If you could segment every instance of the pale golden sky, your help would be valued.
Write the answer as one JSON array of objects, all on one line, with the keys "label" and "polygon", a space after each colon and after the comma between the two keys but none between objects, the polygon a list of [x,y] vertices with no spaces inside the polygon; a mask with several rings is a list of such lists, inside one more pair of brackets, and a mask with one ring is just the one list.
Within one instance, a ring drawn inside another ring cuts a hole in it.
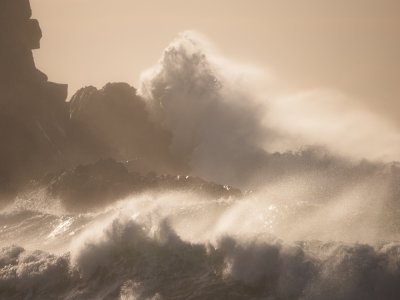
[{"label": "pale golden sky", "polygon": [[49,75],[50,80],[70,84],[70,94],[80,87],[87,85],[101,86],[110,81],[124,81],[137,86],[140,72],[156,63],[166,45],[184,30],[196,30],[208,37],[227,57],[243,62],[249,62],[272,71],[283,85],[293,89],[325,88],[334,89],[358,98],[380,112],[396,120],[400,115],[400,0],[295,0],[204,0],[200,1],[180,0],[157,1],[153,0],[31,0],[34,18],[39,19],[43,31],[42,48],[35,52],[37,66]]}]

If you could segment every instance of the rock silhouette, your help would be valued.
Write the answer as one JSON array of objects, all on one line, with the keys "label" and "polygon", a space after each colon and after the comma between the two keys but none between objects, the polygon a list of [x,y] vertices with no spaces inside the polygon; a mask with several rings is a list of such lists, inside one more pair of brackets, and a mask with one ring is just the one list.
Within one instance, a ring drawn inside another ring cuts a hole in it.
[{"label": "rock silhouette", "polygon": [[31,50],[40,48],[41,31],[38,21],[31,19],[31,8],[28,0],[0,0],[0,6],[0,137],[1,141],[0,154],[0,195],[6,198],[10,197],[17,191],[19,186],[29,179],[50,169],[65,166],[65,156],[63,152],[68,142],[66,136],[66,129],[68,117],[68,106],[65,100],[67,96],[67,85],[54,83],[47,80],[47,76],[36,68]]},{"label": "rock silhouette", "polygon": [[228,186],[224,186],[203,180],[199,178],[190,176],[158,175],[153,172],[143,175],[136,172],[129,172],[127,168],[121,163],[116,162],[110,159],[104,159],[92,164],[78,166],[73,170],[64,171],[59,174],[55,174],[47,178],[45,184],[48,188],[49,193],[53,196],[61,199],[65,207],[70,210],[84,211],[101,208],[106,205],[116,201],[129,195],[136,194],[147,191],[157,192],[170,191],[188,191],[203,195],[207,197],[219,198],[238,197],[242,196],[240,190]]},{"label": "rock silhouette", "polygon": [[173,159],[169,152],[170,134],[151,121],[143,99],[137,95],[136,89],[125,83],[109,83],[100,90],[91,86],[80,89],[72,98],[70,102],[70,111],[71,123],[78,127],[84,138],[79,141],[80,147],[87,149],[86,153],[91,154],[83,160],[102,159],[111,157],[117,160],[130,161],[135,163],[135,169],[139,168],[146,172],[156,170],[160,172],[168,172],[181,170],[178,166],[178,162]]}]

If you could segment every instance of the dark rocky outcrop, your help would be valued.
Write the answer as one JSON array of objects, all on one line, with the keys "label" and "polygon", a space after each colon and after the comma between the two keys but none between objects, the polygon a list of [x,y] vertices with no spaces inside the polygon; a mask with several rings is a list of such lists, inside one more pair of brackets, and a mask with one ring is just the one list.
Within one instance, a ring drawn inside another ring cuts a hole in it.
[{"label": "dark rocky outcrop", "polygon": [[79,128],[83,138],[79,142],[81,149],[86,149],[85,153],[91,154],[85,160],[111,157],[118,160],[141,162],[141,168],[145,171],[155,170],[159,172],[175,172],[183,169],[171,156],[169,151],[170,137],[169,133],[163,130],[150,120],[144,100],[137,95],[136,89],[125,83],[109,83],[100,90],[91,86],[80,89],[72,98],[70,102],[70,115],[73,126]]},{"label": "dark rocky outcrop", "polygon": [[150,190],[154,192],[161,191],[189,191],[215,198],[238,197],[242,194],[238,189],[205,181],[196,177],[186,176],[158,175],[151,173],[144,175],[134,172],[129,172],[124,164],[109,159],[105,160],[101,160],[93,164],[79,166],[73,170],[67,171],[57,174],[48,177],[43,183],[53,197],[60,198],[67,209],[80,211],[100,208],[106,205],[131,194],[136,194]]},{"label": "dark rocky outcrop", "polygon": [[0,0],[0,138],[1,142],[0,153],[0,197],[11,197],[25,181],[50,169],[65,166],[65,156],[63,150],[68,142],[66,136],[66,125],[68,118],[68,106],[65,101],[67,94],[67,85],[53,83],[47,81],[47,76],[36,68],[31,50],[39,48],[42,34],[37,20],[31,20],[31,8],[28,0]]}]

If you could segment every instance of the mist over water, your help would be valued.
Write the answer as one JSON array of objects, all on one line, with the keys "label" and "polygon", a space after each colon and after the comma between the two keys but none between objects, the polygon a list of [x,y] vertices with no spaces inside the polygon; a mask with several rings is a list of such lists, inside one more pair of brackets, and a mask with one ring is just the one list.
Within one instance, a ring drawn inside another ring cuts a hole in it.
[{"label": "mist over water", "polygon": [[[279,211],[278,215],[283,219],[278,236],[288,239],[329,239],[352,241],[374,241],[378,239],[391,239],[397,236],[397,221],[390,216],[397,205],[397,164],[392,162],[398,158],[399,133],[394,126],[368,110],[355,100],[333,91],[276,92],[264,92],[256,83],[248,84],[248,77],[259,84],[264,78],[253,68],[241,68],[218,55],[209,42],[197,34],[185,32],[167,47],[157,65],[143,74],[140,91],[145,100],[153,120],[172,133],[171,152],[189,165],[193,174],[221,183],[228,183],[246,190],[252,190],[251,209],[256,212],[260,202]],[[266,80],[266,87],[273,89]]]},{"label": "mist over water", "polygon": [[143,74],[143,78],[140,90],[148,104],[150,112],[155,120],[172,133],[172,141],[170,147],[172,153],[182,159],[186,160],[195,173],[216,182],[235,183],[239,184],[244,181],[246,176],[250,176],[258,162],[264,159],[264,152],[261,148],[261,144],[268,134],[268,130],[262,126],[262,119],[265,112],[261,102],[257,101],[256,95],[250,93],[233,78],[247,75],[245,74],[225,73],[231,71],[223,69],[204,44],[196,35],[186,32],[168,46],[157,66]]},{"label": "mist over water", "polygon": [[[147,189],[139,193],[119,196],[84,210],[57,197],[45,186],[22,193],[0,212],[0,297],[7,299],[397,299],[400,294],[399,196],[400,170],[394,160],[399,159],[399,134],[397,129],[347,97],[337,93],[318,90],[295,93],[263,91],[257,68],[243,68],[217,55],[210,45],[195,34],[186,31],[167,47],[157,65],[143,74],[137,101],[143,101],[140,110],[149,114],[143,135],[150,133],[162,138],[159,144],[143,141],[166,153],[160,156],[164,171],[171,162],[187,166],[188,174],[221,184],[228,192],[234,186],[242,189],[242,195],[217,196],[192,190]],[[109,89],[98,92],[105,100]]]}]

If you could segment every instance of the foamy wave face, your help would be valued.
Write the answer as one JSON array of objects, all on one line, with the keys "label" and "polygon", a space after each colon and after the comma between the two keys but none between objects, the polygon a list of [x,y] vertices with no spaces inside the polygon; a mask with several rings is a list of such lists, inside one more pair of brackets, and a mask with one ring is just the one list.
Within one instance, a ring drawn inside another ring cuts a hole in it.
[{"label": "foamy wave face", "polygon": [[0,254],[0,296],[9,299],[19,299],[27,297],[31,299],[56,298],[71,299],[186,299],[196,298],[205,299],[247,299],[252,298],[297,299],[395,299],[400,291],[400,244],[390,244],[374,247],[363,245],[346,245],[338,243],[305,242],[290,246],[277,242],[266,242],[257,239],[243,240],[227,237],[221,238],[214,244],[192,244],[181,239],[166,221],[161,221],[150,226],[146,223],[137,222],[129,218],[114,218],[96,235],[82,240],[78,248],[74,250],[72,260],[67,256],[55,256],[40,251],[30,252],[18,247],[3,248]]},{"label": "foamy wave face", "polygon": [[[59,256],[41,251],[34,251],[14,246],[3,248],[0,254],[0,298],[11,299],[29,298],[34,299],[60,298],[65,299],[239,299],[267,298],[280,299],[388,299],[395,299],[399,292],[400,264],[400,245],[396,243],[376,243],[372,246],[335,241],[319,241],[287,242],[295,237],[302,237],[297,231],[300,223],[305,226],[305,232],[310,232],[306,225],[311,215],[324,214],[317,206],[317,212],[311,212],[310,204],[296,202],[279,205],[271,201],[274,192],[280,194],[277,186],[275,191],[261,195],[251,194],[242,199],[208,199],[190,192],[152,193],[135,196],[114,204],[97,214],[89,213],[85,215],[51,215],[31,210],[29,220],[34,218],[44,234],[30,236],[38,245],[50,242],[56,245],[63,243],[67,254]],[[14,227],[14,233],[26,233],[26,227]],[[313,219],[310,224],[318,223],[323,227],[331,223]],[[314,232],[315,237],[323,237],[322,233],[333,228]],[[354,220],[347,231],[360,220]],[[344,228],[338,236],[344,236]],[[358,234],[355,228],[353,238]]]},{"label": "foamy wave face", "polygon": [[60,291],[65,290],[70,283],[72,276],[69,269],[69,255],[61,256],[52,255],[42,251],[26,252],[22,247],[11,246],[0,250],[0,296],[4,299],[22,299],[28,297],[33,297],[37,299],[44,298],[56,298],[60,296]]}]

